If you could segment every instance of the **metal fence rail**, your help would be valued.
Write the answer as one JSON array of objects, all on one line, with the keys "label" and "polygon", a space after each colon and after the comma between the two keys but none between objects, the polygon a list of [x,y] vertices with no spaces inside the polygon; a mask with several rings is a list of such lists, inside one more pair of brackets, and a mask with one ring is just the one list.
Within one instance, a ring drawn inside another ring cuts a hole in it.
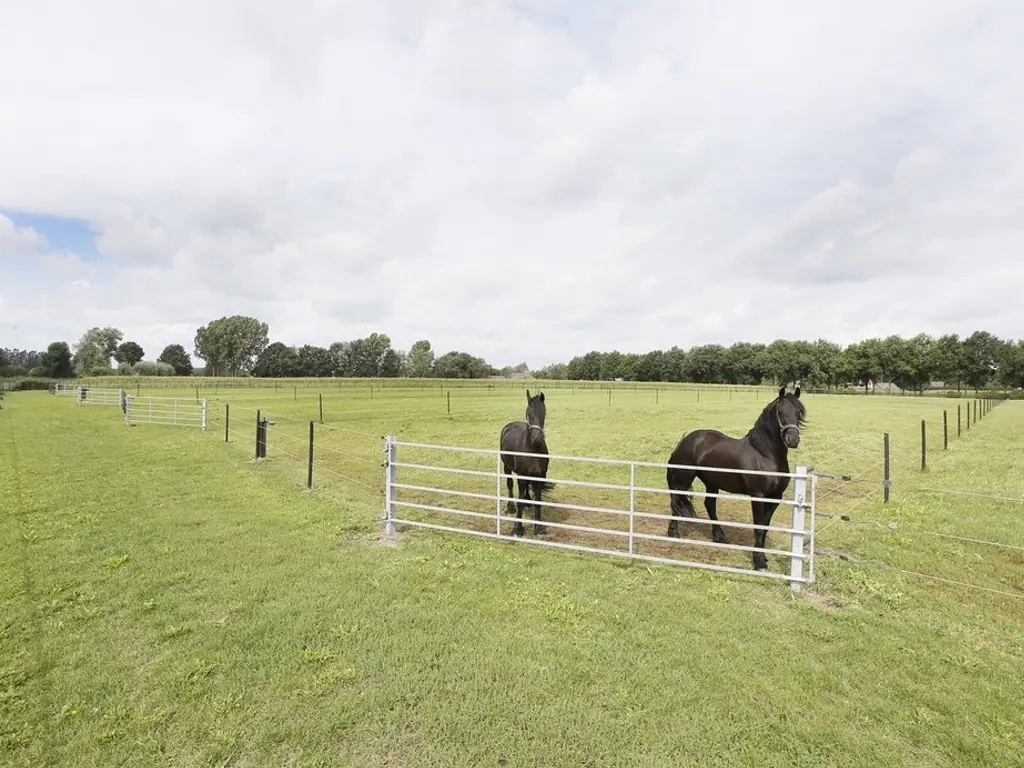
[{"label": "metal fence rail", "polygon": [[[551,536],[517,536],[505,530],[520,521],[510,504],[521,501],[509,493],[501,456],[516,452],[404,442],[391,435],[385,438],[386,469],[384,523],[389,534],[401,525],[627,558],[788,581],[794,591],[814,580],[814,515],[817,475],[801,465],[792,473],[737,472],[790,478],[789,495],[779,501],[737,494],[671,490],[664,486],[664,473],[671,465],[652,462],[552,455],[548,457],[556,471],[543,479],[554,484],[559,500],[526,501],[541,508],[541,522],[535,523],[529,509],[523,513],[522,527]],[[708,527],[716,522],[703,517],[681,518],[650,510],[652,506],[666,508],[672,494],[701,498],[713,497],[726,504],[742,501],[744,523],[720,518],[716,523],[732,532],[733,542],[711,541]],[[783,572],[757,571],[735,564],[736,554],[759,552],[784,559],[788,566]],[[780,504],[772,525],[756,525],[750,521],[750,501],[772,501]],[[696,527],[696,537],[667,537],[665,527],[672,519]],[[754,529],[788,539],[785,548],[774,546],[766,539],[764,548],[753,547]],[[413,461],[399,459],[399,448],[417,455]],[[435,458],[418,459],[421,453]]]},{"label": "metal fence rail", "polygon": [[77,405],[93,405],[122,406],[122,401],[125,396],[124,389],[100,388],[83,387],[78,387],[77,394]]},{"label": "metal fence rail", "polygon": [[78,392],[80,388],[78,384],[63,382],[57,382],[50,385],[49,389],[51,393],[57,396],[78,396]]},{"label": "metal fence rail", "polygon": [[125,395],[123,406],[126,424],[130,426],[136,424],[157,424],[198,428],[205,431],[207,426],[207,400],[148,397]]}]

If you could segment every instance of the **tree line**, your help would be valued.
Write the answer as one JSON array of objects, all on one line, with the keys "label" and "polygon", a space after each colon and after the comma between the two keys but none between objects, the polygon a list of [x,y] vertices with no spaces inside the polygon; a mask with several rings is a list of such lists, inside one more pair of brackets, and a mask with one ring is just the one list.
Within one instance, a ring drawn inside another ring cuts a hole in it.
[{"label": "tree line", "polygon": [[1010,389],[1024,388],[1024,341],[1002,339],[986,331],[976,331],[962,339],[958,335],[870,338],[845,346],[823,339],[809,341],[780,339],[769,344],[738,342],[728,346],[713,344],[636,353],[594,351],[531,373],[524,362],[498,370],[483,359],[459,350],[436,355],[429,340],[418,340],[407,350],[396,349],[385,332],[323,346],[296,346],[270,340],[268,325],[251,316],[235,315],[218,318],[197,329],[193,342],[194,355],[206,363],[194,369],[191,357],[182,344],[168,344],[154,361],[145,361],[145,350],[116,328],[89,328],[72,348],[65,342],[53,342],[45,352],[0,349],[0,376],[28,375],[61,378],[110,374],[287,377],[339,377],[482,378],[498,375],[527,375],[542,379],[674,382],[751,385],[800,381],[803,386],[826,389],[888,382],[904,390],[922,391],[939,381],[945,388],[982,388],[995,385]]},{"label": "tree line", "polygon": [[980,388],[997,385],[1010,389],[1024,388],[1024,340],[1003,340],[986,331],[976,331],[965,338],[952,334],[934,337],[922,333],[907,339],[897,335],[862,340],[844,347],[828,340],[777,340],[769,344],[738,342],[728,347],[718,344],[699,345],[684,351],[678,347],[639,354],[594,351],[538,372],[538,377],[564,379],[687,382],[717,384],[755,385],[770,382],[776,385],[798,381],[805,387],[829,389],[852,385],[868,388],[874,383],[891,383],[903,390],[922,391],[934,384],[949,388]]}]

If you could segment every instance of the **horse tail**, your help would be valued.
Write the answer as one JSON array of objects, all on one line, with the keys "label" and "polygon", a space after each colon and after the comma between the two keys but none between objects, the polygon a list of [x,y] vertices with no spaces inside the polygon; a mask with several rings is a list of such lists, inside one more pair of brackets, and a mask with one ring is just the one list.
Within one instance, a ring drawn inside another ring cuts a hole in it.
[{"label": "horse tail", "polygon": [[[666,479],[669,490],[676,491],[687,491],[691,489],[696,474],[691,470],[671,466],[666,468]],[[692,503],[689,496],[680,494],[670,494],[670,505],[672,514],[676,516],[693,516]],[[668,464],[688,464],[681,456],[685,436],[685,432],[669,459]]]}]

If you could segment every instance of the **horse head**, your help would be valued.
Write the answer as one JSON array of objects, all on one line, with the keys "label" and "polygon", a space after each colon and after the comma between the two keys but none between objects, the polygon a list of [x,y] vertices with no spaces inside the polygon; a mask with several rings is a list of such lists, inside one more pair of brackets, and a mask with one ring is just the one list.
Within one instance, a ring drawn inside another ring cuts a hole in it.
[{"label": "horse head", "polygon": [[782,439],[788,449],[794,449],[798,447],[800,442],[800,430],[806,419],[806,408],[800,400],[801,389],[799,385],[796,386],[793,393],[787,393],[785,384],[779,391],[774,410]]},{"label": "horse head", "polygon": [[543,430],[546,414],[545,396],[543,392],[539,392],[531,397],[529,390],[526,390],[527,406],[525,415],[526,421],[530,427],[534,429]]}]

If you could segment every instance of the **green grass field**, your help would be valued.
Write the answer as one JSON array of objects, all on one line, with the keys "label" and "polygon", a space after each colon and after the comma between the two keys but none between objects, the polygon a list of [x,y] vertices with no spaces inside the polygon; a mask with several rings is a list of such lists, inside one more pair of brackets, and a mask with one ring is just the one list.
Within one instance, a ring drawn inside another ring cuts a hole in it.
[{"label": "green grass field", "polygon": [[[954,399],[805,395],[810,422],[792,459],[859,482],[820,481],[816,582],[795,596],[780,582],[415,530],[381,540],[381,436],[494,449],[502,423],[523,415],[522,388],[452,390],[450,415],[443,389],[324,390],[324,425],[316,425],[315,488],[304,492],[308,420],[319,418],[318,392],[310,388],[206,391],[209,402],[209,431],[142,424],[128,429],[117,407],[85,406],[40,392],[8,394],[0,411],[0,763],[14,765],[289,765],[416,766],[625,765],[1019,765],[1024,744],[1024,505],[937,491],[1024,497],[1024,463],[1015,440],[1024,424],[1024,403],[1004,403],[956,439]],[[552,453],[664,462],[682,432],[706,425],[742,434],[770,397],[770,390],[635,390],[603,390],[549,389],[547,434]],[[252,461],[256,409],[272,418],[267,460]],[[881,500],[882,432],[892,439],[893,500]],[[550,497],[557,501],[608,501],[601,493],[560,485]],[[601,470],[552,464],[552,476],[600,479]],[[920,419],[929,423],[929,469],[920,471]],[[749,568],[747,552],[693,554]],[[723,519],[749,521],[749,506],[722,503]],[[950,410],[951,446],[942,451],[942,408]],[[230,403],[230,443],[224,444],[224,403]],[[668,501],[652,496],[641,503],[660,512]],[[1015,549],[962,540],[1002,541]],[[160,397],[191,394],[161,388]]]}]

